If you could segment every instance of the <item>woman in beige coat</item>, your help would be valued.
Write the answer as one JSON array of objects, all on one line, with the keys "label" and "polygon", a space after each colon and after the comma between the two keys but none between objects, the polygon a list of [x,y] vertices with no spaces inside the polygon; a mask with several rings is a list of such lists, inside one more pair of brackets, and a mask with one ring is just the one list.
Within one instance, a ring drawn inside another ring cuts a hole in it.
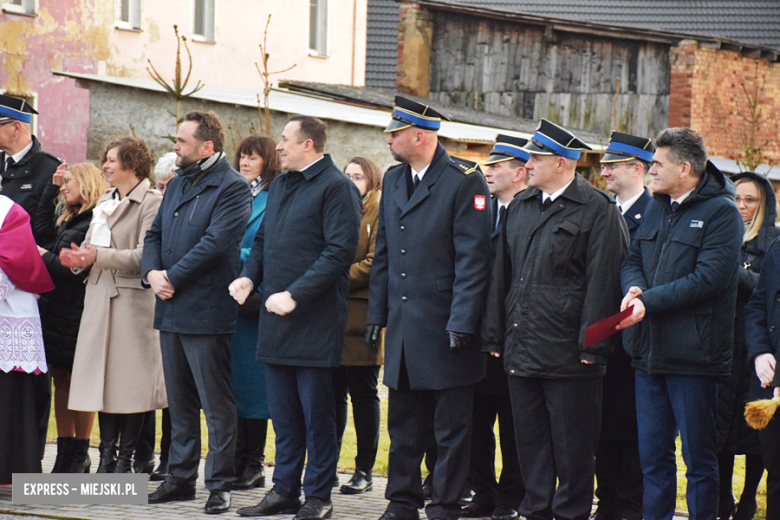
[{"label": "woman in beige coat", "polygon": [[145,413],[167,407],[158,332],[153,327],[155,295],[142,287],[140,272],[144,238],[157,213],[162,197],[158,191],[150,188],[151,155],[144,140],[127,136],[114,140],[105,148],[103,170],[112,188],[99,199],[83,246],[62,251],[63,263],[76,270],[91,268],[86,284],[85,304],[76,347],[69,401],[69,409],[84,411],[99,411],[100,437],[100,464],[97,472],[131,472],[131,461],[142,427]]}]

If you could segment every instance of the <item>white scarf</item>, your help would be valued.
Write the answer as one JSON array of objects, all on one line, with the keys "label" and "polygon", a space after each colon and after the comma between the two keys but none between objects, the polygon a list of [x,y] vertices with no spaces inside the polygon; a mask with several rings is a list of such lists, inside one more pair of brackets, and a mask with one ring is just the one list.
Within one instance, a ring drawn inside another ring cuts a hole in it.
[{"label": "white scarf", "polygon": [[112,198],[97,205],[93,211],[93,216],[90,224],[91,230],[91,236],[90,243],[95,246],[104,247],[111,247],[111,231],[107,221],[121,203],[121,201],[117,199]]}]

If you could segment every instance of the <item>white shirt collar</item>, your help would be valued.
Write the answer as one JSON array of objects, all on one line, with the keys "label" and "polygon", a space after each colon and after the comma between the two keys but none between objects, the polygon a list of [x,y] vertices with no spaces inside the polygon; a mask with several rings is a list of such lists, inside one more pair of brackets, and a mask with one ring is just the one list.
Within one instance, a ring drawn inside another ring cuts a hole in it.
[{"label": "white shirt collar", "polygon": [[422,180],[425,174],[429,168],[430,167],[430,163],[427,165],[418,172],[413,169],[410,164],[411,174],[412,172],[412,177],[413,179],[416,174],[420,181]]},{"label": "white shirt collar", "polygon": [[319,158],[305,167],[300,170],[300,172],[302,172],[318,162],[324,158],[324,155]]},{"label": "white shirt collar", "polygon": [[567,184],[552,194],[547,194],[546,192],[542,192],[542,201],[545,202],[548,198],[554,201],[565,191],[574,180],[574,176]]},{"label": "white shirt collar", "polygon": [[694,188],[680,197],[676,199],[671,200],[670,203],[676,202],[680,204],[696,189]]},{"label": "white shirt collar", "polygon": [[[26,154],[30,151],[33,146],[33,142],[31,139],[31,142],[23,149],[17,153],[9,157],[13,157],[14,163],[17,163],[23,159]],[[8,156],[6,153],[6,161]]]},{"label": "white shirt collar", "polygon": [[621,214],[625,214],[643,194],[644,192],[644,188],[641,192],[622,203],[616,195],[616,201]]}]

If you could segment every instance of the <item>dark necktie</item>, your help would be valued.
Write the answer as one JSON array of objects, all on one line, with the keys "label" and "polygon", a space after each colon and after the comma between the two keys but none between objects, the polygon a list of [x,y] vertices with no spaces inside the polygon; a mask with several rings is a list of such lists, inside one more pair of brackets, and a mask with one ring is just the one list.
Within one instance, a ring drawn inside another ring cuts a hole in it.
[{"label": "dark necktie", "polygon": [[495,228],[496,229],[500,228],[504,220],[506,207],[504,206],[500,206],[498,214],[498,217],[497,222]]},{"label": "dark necktie", "polygon": [[413,180],[413,190],[416,190],[420,183],[420,178],[415,173]]},{"label": "dark necktie", "polygon": [[5,171],[9,170],[15,163],[15,161],[13,157],[9,156],[6,158],[6,162]]},{"label": "dark necktie", "polygon": [[672,212],[675,212],[678,208],[680,204],[680,203],[677,202],[676,201],[672,202],[671,207]]},{"label": "dark necktie", "polygon": [[552,204],[553,202],[550,196],[546,200],[542,200],[544,199],[544,194],[540,192],[540,199],[542,210],[543,212],[547,210]]}]

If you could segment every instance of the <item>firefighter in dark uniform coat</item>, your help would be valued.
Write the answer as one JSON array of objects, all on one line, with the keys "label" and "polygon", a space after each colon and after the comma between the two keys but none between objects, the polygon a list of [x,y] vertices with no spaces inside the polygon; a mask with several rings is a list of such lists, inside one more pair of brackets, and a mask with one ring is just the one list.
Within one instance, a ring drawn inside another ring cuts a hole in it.
[{"label": "firefighter in dark uniform coat", "polygon": [[391,439],[386,497],[390,502],[382,518],[386,520],[416,520],[424,504],[420,468],[422,458],[431,438],[436,438],[438,456],[434,471],[432,500],[426,510],[427,517],[454,520],[460,515],[459,497],[468,476],[473,385],[485,377],[485,363],[477,343],[480,316],[489,277],[491,220],[489,188],[476,165],[449,156],[436,139],[442,116],[427,106],[396,96],[388,142],[395,158],[405,164],[390,168],[385,174],[370,288],[366,340],[370,347],[378,337],[381,327],[386,326],[384,382],[389,388],[388,430]]},{"label": "firefighter in dark uniform coat", "polygon": [[[596,469],[598,508],[592,520],[642,520],[643,477],[639,457],[635,399],[634,370],[631,365],[631,359],[619,343],[609,360],[603,384],[602,417],[601,435],[596,453]],[[609,190],[616,194],[616,202],[625,220],[629,234],[632,239],[642,220],[643,213],[651,197],[644,183],[655,149],[649,139],[618,132],[613,132],[605,154],[601,160],[603,176]]]},{"label": "firefighter in dark uniform coat", "polygon": [[[471,501],[463,505],[461,516],[469,518],[490,517],[494,520],[512,520],[518,517],[517,510],[525,493],[517,455],[513,418],[506,373],[501,358],[486,354],[487,377],[475,386],[469,483],[475,493]],[[506,209],[516,195],[527,187],[527,174],[524,167],[529,156],[522,147],[527,144],[527,139],[498,134],[486,164],[485,176],[493,198],[491,205],[494,229],[491,235],[491,260],[495,257],[500,231]],[[496,480],[495,463],[496,436],[493,430],[498,418],[502,461],[501,477]]]},{"label": "firefighter in dark uniform coat", "polygon": [[[40,142],[31,133],[32,116],[38,113],[25,100],[5,95],[0,95],[0,156],[0,173],[2,177],[0,192],[21,206],[31,216],[31,224],[34,231],[39,227],[36,222],[37,208],[45,187],[51,183],[52,176],[62,161],[55,156],[41,150]],[[48,244],[38,244],[44,246]]]},{"label": "firefighter in dark uniform coat", "polygon": [[615,336],[585,348],[584,333],[589,326],[616,313],[621,305],[620,265],[628,246],[628,232],[611,195],[594,187],[574,170],[582,150],[590,147],[562,128],[544,120],[527,145],[529,188],[520,193],[508,207],[497,250],[483,322],[483,350],[503,355],[513,410],[517,449],[526,492],[518,514],[532,520],[587,519],[592,509],[594,478],[594,458],[601,422],[601,385],[606,363],[615,346]]}]

